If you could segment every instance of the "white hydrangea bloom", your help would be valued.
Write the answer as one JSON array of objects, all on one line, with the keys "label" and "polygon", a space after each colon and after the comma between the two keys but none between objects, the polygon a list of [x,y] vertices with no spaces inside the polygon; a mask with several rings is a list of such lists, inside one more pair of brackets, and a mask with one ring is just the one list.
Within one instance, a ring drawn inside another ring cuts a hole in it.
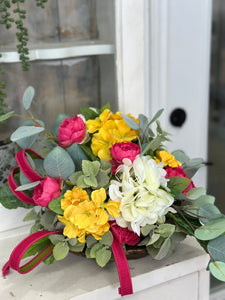
[{"label": "white hydrangea bloom", "polygon": [[173,203],[174,199],[168,192],[161,188],[162,187],[167,188],[167,179],[165,178],[166,172],[163,168],[163,164],[154,162],[156,161],[148,156],[139,157],[134,160],[133,164],[124,164],[119,167],[117,175],[118,181],[112,180],[110,184],[109,191],[110,199],[121,202],[120,208],[121,212],[121,217],[117,219],[118,225],[122,227],[129,227],[135,232],[140,235],[140,227],[144,226],[147,224],[154,224],[162,221],[169,208]]}]

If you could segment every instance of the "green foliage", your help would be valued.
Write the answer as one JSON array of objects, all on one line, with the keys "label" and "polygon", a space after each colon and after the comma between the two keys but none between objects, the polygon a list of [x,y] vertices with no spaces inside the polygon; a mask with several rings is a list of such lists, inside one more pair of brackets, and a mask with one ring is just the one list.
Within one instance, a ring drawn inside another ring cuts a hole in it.
[{"label": "green foliage", "polygon": [[180,150],[175,150],[177,151],[172,152],[172,154],[175,158],[177,160],[183,164],[191,159],[184,153],[184,152]]},{"label": "green foliage", "polygon": [[78,171],[82,170],[82,162],[84,161],[88,161],[89,159],[88,157],[82,149],[79,144],[75,143],[68,148],[67,149],[68,152],[73,160],[73,161],[75,165],[75,169]]},{"label": "green foliage", "polygon": [[195,159],[191,159],[187,161],[183,164],[183,168],[188,177],[193,177],[194,175],[198,170],[200,168],[204,166],[203,161],[203,159],[201,158],[193,158]]},{"label": "green foliage", "polygon": [[25,91],[23,97],[22,104],[23,102],[23,106],[27,111],[30,107],[35,94],[35,91],[33,87],[31,86],[29,86]]},{"label": "green foliage", "polygon": [[78,242],[74,245],[69,244],[69,247],[70,251],[77,252],[82,252],[85,246],[85,243],[81,243],[77,241]]},{"label": "green foliage", "polygon": [[52,200],[51,201],[48,206],[50,210],[51,210],[56,213],[60,215],[63,215],[63,211],[61,207],[61,201],[64,197],[63,195],[59,197]]},{"label": "green foliage", "polygon": [[56,137],[59,133],[59,131],[58,130],[63,121],[67,118],[71,118],[69,116],[63,113],[59,113],[56,117],[56,119],[54,121],[53,126],[51,131],[54,136]]},{"label": "green foliage", "polygon": [[195,230],[194,235],[197,239],[205,241],[214,239],[223,234],[224,234],[225,230],[225,218],[223,217],[219,217],[221,218],[213,219],[208,222],[203,226],[200,227]]},{"label": "green foliage", "polygon": [[27,221],[36,220],[39,218],[38,214],[35,210],[34,208],[30,211],[29,211],[23,219],[23,221]]},{"label": "green foliage", "polygon": [[75,166],[72,159],[66,150],[58,146],[57,146],[51,150],[47,155],[44,160],[44,168],[47,174],[51,177],[55,178],[59,176],[62,180],[63,180],[67,179],[70,175],[74,173],[75,169]]},{"label": "green foliage", "polygon": [[43,127],[31,126],[21,126],[17,128],[11,136],[10,138],[12,142],[16,142],[19,146],[24,147],[24,141],[26,141],[26,145],[27,147],[27,140],[29,137],[29,141],[28,143],[30,143],[30,138],[32,138],[32,142],[33,144],[33,139],[37,139],[36,138],[40,133],[44,131],[44,129]]},{"label": "green foliage", "polygon": [[139,126],[137,122],[130,117],[123,114],[121,114],[122,117],[126,123],[130,128],[134,130],[138,130],[139,128]]},{"label": "green foliage", "polygon": [[0,98],[0,123],[3,122],[4,122],[8,119],[14,116],[14,111],[9,111],[11,112],[4,113],[3,107],[6,106],[3,102],[2,103]]},{"label": "green foliage", "polygon": [[59,242],[54,246],[53,251],[53,255],[56,260],[61,260],[65,258],[68,254],[70,249],[67,242],[63,241],[64,242]]},{"label": "green foliage", "polygon": [[218,208],[212,204],[208,203],[201,206],[198,212],[199,219],[201,223],[205,224],[209,222],[210,220],[215,219],[216,219],[222,216]]},{"label": "green foliage", "polygon": [[198,198],[206,193],[205,189],[201,187],[196,187],[198,188],[193,188],[189,190],[186,194],[186,197],[191,200],[195,200],[198,199]]},{"label": "green foliage", "polygon": [[71,184],[75,185],[81,188],[86,188],[90,187],[96,189],[98,189],[102,187],[106,187],[109,183],[111,171],[111,165],[109,166],[110,163],[102,160],[100,162],[98,161],[92,161],[83,160],[82,163],[82,171],[80,171],[76,172],[69,177]]},{"label": "green foliage", "polygon": [[113,241],[113,236],[111,232],[109,231],[107,232],[103,235],[101,236],[101,240],[99,240],[100,244],[106,245],[107,246],[111,246]]},{"label": "green foliage", "polygon": [[224,251],[225,247],[225,236],[220,236],[208,242],[207,248],[211,256],[216,261],[220,261],[224,263],[225,263],[225,255]]},{"label": "green foliage", "polygon": [[1,187],[0,192],[0,202],[5,208],[10,209],[15,209],[19,207],[22,207],[28,209],[33,207],[33,205],[27,204],[23,202],[16,197],[11,190],[8,185],[8,182],[7,182]]},{"label": "green foliage", "polygon": [[96,253],[96,260],[97,264],[101,267],[104,267],[110,260],[112,255],[112,251],[108,249],[105,247],[101,249],[99,249]]},{"label": "green foliage", "polygon": [[209,269],[212,275],[219,280],[225,282],[225,263],[220,261],[214,261],[216,262],[211,262],[209,265]]},{"label": "green foliage", "polygon": [[168,177],[169,180],[167,185],[174,197],[176,197],[182,193],[187,186],[188,186],[191,181],[190,179],[184,177],[180,177],[176,176],[177,177]]},{"label": "green foliage", "polygon": [[84,107],[80,107],[81,112],[83,116],[84,116],[86,121],[92,119],[94,119],[100,115],[92,109],[90,108]]}]

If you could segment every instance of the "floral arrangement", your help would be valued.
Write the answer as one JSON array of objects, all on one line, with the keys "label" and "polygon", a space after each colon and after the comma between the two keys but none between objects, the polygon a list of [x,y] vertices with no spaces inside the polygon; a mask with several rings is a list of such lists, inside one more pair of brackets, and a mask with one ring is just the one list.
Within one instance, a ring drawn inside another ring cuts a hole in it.
[{"label": "floral arrangement", "polygon": [[[81,253],[90,259],[94,259],[101,268],[114,259],[119,267],[118,254],[131,249],[141,249],[155,259],[160,260],[172,253],[176,243],[181,241],[188,235],[195,237],[197,241],[210,256],[209,270],[216,278],[225,281],[225,218],[214,204],[214,197],[207,195],[205,189],[194,185],[192,178],[199,168],[205,165],[200,158],[190,159],[183,151],[168,152],[163,143],[169,140],[169,134],[162,129],[158,120],[163,110],[159,110],[150,122],[145,115],[141,114],[137,118],[119,112],[112,113],[108,104],[101,109],[81,107],[81,114],[72,118],[63,114],[58,115],[53,125],[51,132],[46,129],[42,121],[35,119],[30,108],[34,95],[34,90],[31,86],[24,92],[23,105],[28,113],[26,120],[11,136],[11,140],[19,145],[22,149],[16,156],[18,167],[12,170],[7,183],[0,189],[0,202],[7,208],[25,207],[30,210],[23,221],[34,220],[34,224],[31,228],[31,235],[45,233],[34,240],[34,244],[27,246],[19,260],[36,254],[36,261],[17,269],[22,273],[30,271],[38,261],[49,265],[55,260],[63,260],[70,252]],[[41,146],[40,155],[30,148],[37,141]],[[13,111],[2,116],[1,121],[15,115]],[[7,274],[9,268],[14,266],[9,261],[2,272]]]}]

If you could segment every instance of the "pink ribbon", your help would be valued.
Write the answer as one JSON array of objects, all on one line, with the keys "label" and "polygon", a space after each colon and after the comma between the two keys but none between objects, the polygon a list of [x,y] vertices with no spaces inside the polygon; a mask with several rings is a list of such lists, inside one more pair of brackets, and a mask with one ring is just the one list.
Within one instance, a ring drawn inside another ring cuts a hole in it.
[{"label": "pink ribbon", "polygon": [[114,256],[116,264],[120,282],[120,288],[118,289],[119,293],[122,296],[126,295],[133,294],[132,280],[131,279],[130,271],[126,256],[123,248],[119,241],[114,236],[112,245],[111,246]]},{"label": "pink ribbon", "polygon": [[20,169],[29,180],[33,182],[41,180],[43,180],[43,177],[41,176],[32,169],[27,160],[26,156],[26,152],[30,153],[43,160],[43,158],[34,151],[30,149],[25,149],[21,151],[15,154],[17,155],[15,156]]},{"label": "pink ribbon", "polygon": [[21,200],[23,202],[29,204],[36,205],[32,198],[30,197],[22,191],[16,191],[16,189],[18,186],[15,181],[14,178],[14,173],[19,170],[19,167],[15,167],[11,172],[8,178],[8,184],[11,190],[17,198]]},{"label": "pink ribbon", "polygon": [[47,257],[52,253],[53,249],[54,246],[50,243],[46,247],[27,263],[24,265],[20,267],[20,263],[24,254],[29,248],[31,246],[37,241],[43,238],[52,234],[58,233],[61,231],[39,231],[30,235],[23,240],[16,246],[12,252],[8,261],[3,267],[2,270],[2,275],[5,276],[9,274],[11,268],[17,271],[21,274],[24,274],[29,272],[37,266]]}]

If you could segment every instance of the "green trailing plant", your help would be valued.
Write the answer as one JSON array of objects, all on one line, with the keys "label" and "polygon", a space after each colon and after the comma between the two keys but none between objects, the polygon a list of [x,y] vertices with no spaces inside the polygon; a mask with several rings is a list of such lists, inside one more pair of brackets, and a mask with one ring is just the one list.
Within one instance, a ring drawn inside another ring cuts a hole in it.
[{"label": "green trailing plant", "polygon": [[[14,23],[17,29],[16,36],[18,42],[17,49],[22,66],[23,71],[29,71],[29,50],[27,44],[29,39],[28,32],[28,28],[25,27],[24,21],[27,15],[27,11],[21,8],[21,4],[25,3],[25,0],[0,0],[0,24],[6,27],[9,31]],[[4,114],[7,109],[7,105],[5,102],[6,97],[5,88],[5,83],[0,79],[0,115]],[[46,4],[48,0],[36,0],[36,6],[38,7],[45,8],[45,4]],[[0,70],[0,74],[4,74],[1,68]],[[12,16],[12,12],[15,14]],[[1,58],[1,53],[0,56]]]}]

